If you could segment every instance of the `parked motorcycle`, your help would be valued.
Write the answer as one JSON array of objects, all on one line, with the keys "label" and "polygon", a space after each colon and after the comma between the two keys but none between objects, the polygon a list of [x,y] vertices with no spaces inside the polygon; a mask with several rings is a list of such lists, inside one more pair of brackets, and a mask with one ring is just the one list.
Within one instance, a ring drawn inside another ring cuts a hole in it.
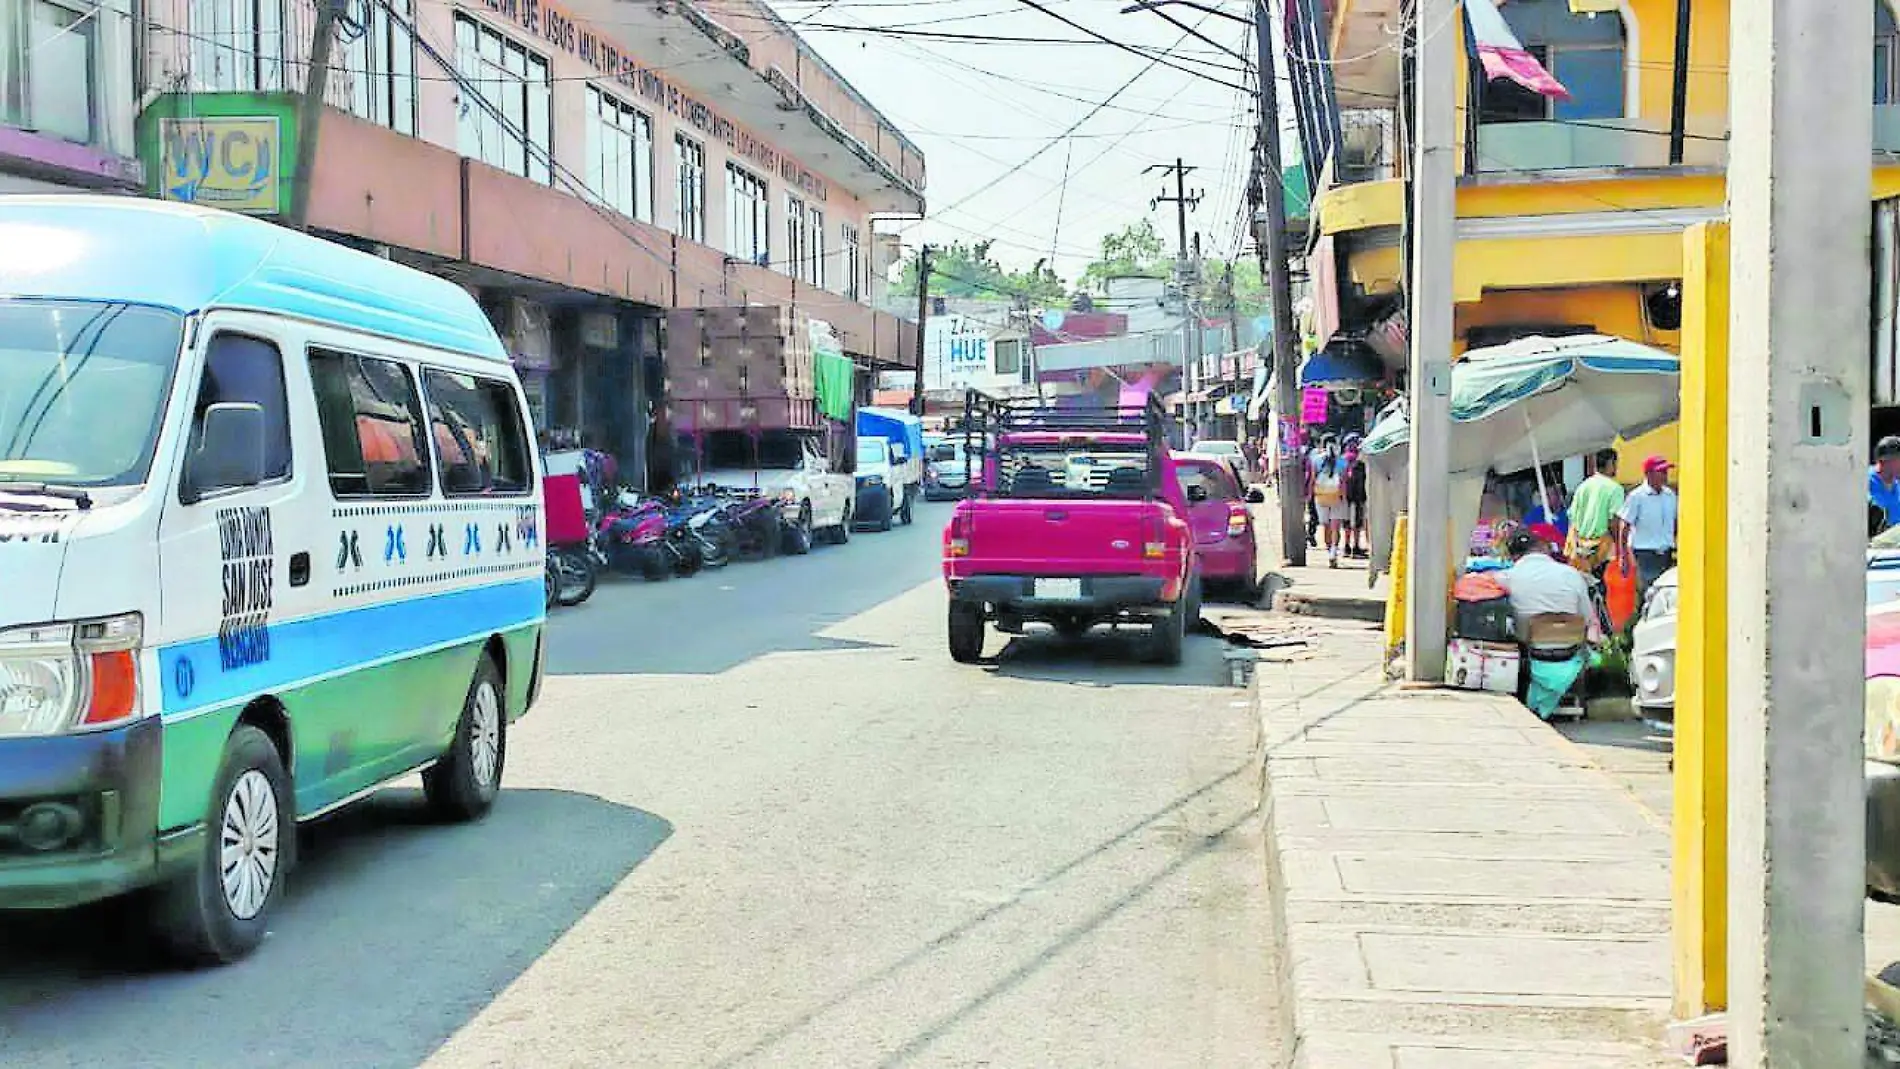
[{"label": "parked motorcycle", "polygon": [[620,574],[639,575],[650,581],[662,581],[674,575],[682,563],[681,551],[669,534],[666,514],[656,502],[630,501],[624,496],[621,503],[601,516],[595,531],[596,560],[602,567]]},{"label": "parked motorcycle", "polygon": [[556,546],[549,549],[547,556],[547,582],[548,604],[554,606],[571,607],[585,602],[592,594],[597,584],[597,567],[590,548],[574,546]]}]

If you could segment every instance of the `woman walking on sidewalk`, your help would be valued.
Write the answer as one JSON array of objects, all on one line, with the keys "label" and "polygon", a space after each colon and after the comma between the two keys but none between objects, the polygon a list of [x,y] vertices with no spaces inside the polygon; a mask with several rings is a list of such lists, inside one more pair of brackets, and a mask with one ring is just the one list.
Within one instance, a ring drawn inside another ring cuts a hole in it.
[{"label": "woman walking on sidewalk", "polygon": [[1312,480],[1312,500],[1323,535],[1330,568],[1337,569],[1345,537],[1343,528],[1351,513],[1351,506],[1347,503],[1345,482],[1346,465],[1336,446],[1328,440],[1315,464]]}]

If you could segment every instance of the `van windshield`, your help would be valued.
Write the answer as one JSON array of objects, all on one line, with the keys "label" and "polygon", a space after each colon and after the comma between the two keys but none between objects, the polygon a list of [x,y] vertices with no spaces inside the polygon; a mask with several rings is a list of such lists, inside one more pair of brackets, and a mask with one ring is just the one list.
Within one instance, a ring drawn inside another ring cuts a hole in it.
[{"label": "van windshield", "polygon": [[180,346],[183,318],[169,311],[117,302],[65,301],[0,298],[0,483],[33,483],[93,487],[132,486],[146,481]]}]

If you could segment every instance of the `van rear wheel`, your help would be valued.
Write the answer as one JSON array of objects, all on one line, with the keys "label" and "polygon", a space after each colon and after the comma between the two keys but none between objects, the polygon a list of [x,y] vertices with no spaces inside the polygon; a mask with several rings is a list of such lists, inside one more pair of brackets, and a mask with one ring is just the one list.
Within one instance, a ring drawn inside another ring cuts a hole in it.
[{"label": "van rear wheel", "polygon": [[491,658],[485,654],[479,660],[454,737],[447,752],[423,774],[424,795],[431,810],[444,819],[461,822],[477,820],[486,815],[497,797],[506,757],[506,713],[505,690],[501,677]]},{"label": "van rear wheel", "polygon": [[239,724],[226,741],[207,816],[203,848],[190,869],[153,892],[151,922],[159,943],[174,958],[192,965],[225,965],[248,956],[265,939],[272,910],[282,898],[284,880],[295,854],[296,830],[290,781],[276,747],[264,732],[248,724]]}]

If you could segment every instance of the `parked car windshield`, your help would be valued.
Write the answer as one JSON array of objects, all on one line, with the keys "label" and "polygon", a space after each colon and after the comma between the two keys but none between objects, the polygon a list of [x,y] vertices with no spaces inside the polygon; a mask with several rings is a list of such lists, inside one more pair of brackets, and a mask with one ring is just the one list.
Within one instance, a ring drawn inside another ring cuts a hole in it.
[{"label": "parked car windshield", "polygon": [[1149,481],[1147,452],[1132,448],[1092,448],[1086,445],[1044,446],[1015,445],[1004,451],[999,469],[997,492],[1003,496],[1034,498],[1140,498],[1146,493]]},{"label": "parked car windshield", "polygon": [[1196,485],[1205,489],[1209,500],[1226,501],[1242,500],[1242,494],[1231,472],[1219,461],[1177,459],[1177,477],[1184,492],[1192,495],[1192,490]]},{"label": "parked car windshield", "polygon": [[179,351],[183,318],[169,311],[117,302],[0,299],[0,483],[38,483],[91,487],[135,486],[146,481]]}]

